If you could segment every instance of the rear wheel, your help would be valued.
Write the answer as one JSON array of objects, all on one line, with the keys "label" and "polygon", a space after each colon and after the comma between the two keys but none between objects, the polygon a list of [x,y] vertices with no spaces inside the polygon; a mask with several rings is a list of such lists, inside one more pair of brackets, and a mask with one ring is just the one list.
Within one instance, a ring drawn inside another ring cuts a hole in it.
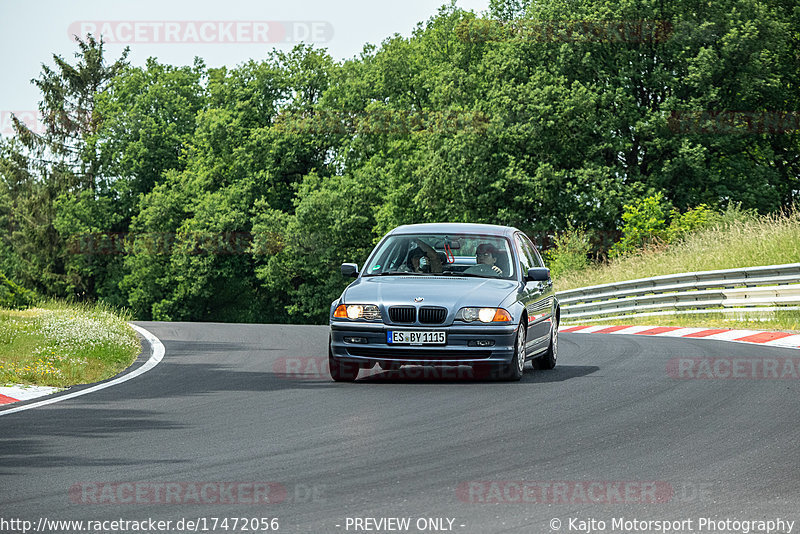
[{"label": "rear wheel", "polygon": [[551,370],[556,366],[558,347],[558,319],[553,319],[550,344],[546,353],[542,356],[533,360],[534,369],[541,370]]},{"label": "rear wheel", "polygon": [[354,382],[358,376],[360,368],[358,365],[345,362],[341,362],[333,356],[329,341],[329,369],[331,378],[335,381],[340,382]]},{"label": "rear wheel", "polygon": [[523,374],[526,355],[525,346],[526,333],[524,324],[520,324],[517,330],[517,334],[514,349],[514,353],[510,362],[501,366],[499,370],[499,378],[504,380],[513,381],[518,381],[522,378]]}]

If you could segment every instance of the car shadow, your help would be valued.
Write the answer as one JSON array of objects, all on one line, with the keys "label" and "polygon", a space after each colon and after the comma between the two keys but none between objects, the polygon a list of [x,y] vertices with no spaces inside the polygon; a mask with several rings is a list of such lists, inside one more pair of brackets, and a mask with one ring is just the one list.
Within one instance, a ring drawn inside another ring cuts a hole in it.
[{"label": "car shadow", "polygon": [[[361,372],[357,383],[430,383],[443,384],[450,383],[454,384],[473,383],[507,383],[490,372],[477,371],[468,366],[447,367],[409,366],[405,366],[397,370],[382,370],[378,367]],[[536,383],[559,382],[588,375],[599,370],[599,366],[573,365],[560,365],[553,369],[544,371],[526,368],[520,383]]]}]

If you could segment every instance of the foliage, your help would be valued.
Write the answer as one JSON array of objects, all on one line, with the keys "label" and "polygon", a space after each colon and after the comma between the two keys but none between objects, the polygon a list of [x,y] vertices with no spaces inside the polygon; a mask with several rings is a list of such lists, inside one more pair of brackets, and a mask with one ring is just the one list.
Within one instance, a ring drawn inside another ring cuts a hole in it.
[{"label": "foliage", "polygon": [[[280,114],[313,108],[327,85],[332,62],[323,52],[300,46],[290,53],[274,53],[266,63],[249,62],[236,70],[216,69],[209,72],[208,105],[198,114],[196,130],[185,151],[182,169],[170,169],[162,182],[141,198],[140,209],[131,224],[134,236],[160,234],[168,237],[168,243],[156,251],[135,249],[125,258],[126,274],[121,284],[137,317],[164,320],[272,321],[283,323],[286,288],[263,290],[255,272],[261,256],[250,251],[249,245],[257,236],[254,226],[263,223],[263,214],[273,212],[290,215],[294,209],[293,194],[303,177],[313,172],[328,174],[325,158],[328,148],[324,136],[303,136],[275,124]],[[189,244],[199,236],[228,243],[235,241],[233,249],[213,246],[197,249]],[[293,94],[294,100],[282,106]]]},{"label": "foliage", "polygon": [[1,271],[0,273],[0,308],[13,309],[19,309],[31,305],[35,299],[35,295],[31,292],[9,280]]},{"label": "foliage", "polygon": [[311,173],[300,186],[294,215],[288,215],[272,210],[265,210],[254,228],[257,239],[255,246],[264,251],[275,250],[257,270],[257,274],[266,289],[277,295],[284,294],[288,297],[287,308],[289,318],[303,322],[322,322],[328,319],[330,301],[339,295],[349,281],[342,279],[338,266],[345,262],[357,262],[362,265],[373,246],[371,230],[375,223],[370,211],[378,199],[366,176],[336,177],[325,180]]},{"label": "foliage", "polygon": [[554,238],[554,247],[549,250],[545,255],[546,262],[551,271],[551,274],[554,279],[558,279],[562,274],[582,270],[589,266],[589,255],[591,247],[590,236],[581,228],[569,228]]},{"label": "foliage", "polygon": [[665,247],[617,257],[606,263],[594,265],[581,271],[572,271],[554,279],[557,291],[606,283],[684,272],[701,271],[753,266],[796,263],[800,257],[800,214],[797,210],[783,214],[753,216],[752,212],[739,209],[734,206],[722,213],[718,222],[700,229]]},{"label": "foliage", "polygon": [[8,200],[0,205],[1,219],[4,227],[2,248],[7,255],[2,268],[14,279],[44,295],[73,297],[105,295],[103,288],[114,287],[113,277],[118,274],[112,266],[89,264],[69,247],[75,233],[90,229],[112,230],[116,215],[108,190],[111,177],[104,175],[96,144],[92,140],[104,122],[97,106],[98,99],[115,77],[120,76],[126,65],[127,50],[112,64],[106,65],[103,43],[89,36],[85,41],[77,39],[76,64],[71,64],[57,54],[52,57],[55,68],[43,64],[41,75],[33,81],[42,94],[40,110],[43,117],[44,133],[38,135],[15,119],[14,124],[17,134],[13,140],[0,142],[0,173]]},{"label": "foliage", "polygon": [[694,208],[689,209],[685,213],[681,214],[674,208],[670,215],[670,222],[666,232],[666,240],[669,242],[675,242],[698,230],[718,223],[721,219],[721,215],[706,204],[702,204]]},{"label": "foliage", "polygon": [[[394,35],[350,59],[335,62],[326,51],[303,45],[231,68],[207,68],[199,58],[190,66],[165,65],[151,58],[141,67],[128,66],[126,54],[107,64],[102,42],[79,40],[74,65],[56,56],[37,79],[46,133],[40,137],[20,125],[14,138],[0,140],[0,271],[38,293],[128,305],[139,319],[283,322],[324,322],[328,304],[347,282],[337,275],[339,261],[359,261],[386,230],[409,222],[467,221],[514,225],[531,235],[561,235],[550,257],[554,270],[584,272],[586,236],[593,236],[590,252],[605,257],[611,236],[624,236],[611,252],[621,260],[646,244],[686,241],[710,228],[736,228],[727,210],[763,214],[790,208],[800,196],[800,135],[774,120],[800,109],[800,16],[791,1],[723,0],[710,4],[624,0],[570,1],[491,0],[487,16],[464,11],[451,1],[406,37]],[[101,254],[96,243],[118,243]]]},{"label": "foliage", "polygon": [[629,205],[625,205],[622,217],[623,223],[621,239],[612,247],[610,252],[611,258],[639,250],[646,245],[665,241],[667,237],[667,224],[666,219],[668,211],[663,195],[659,192],[655,195],[649,196]]}]

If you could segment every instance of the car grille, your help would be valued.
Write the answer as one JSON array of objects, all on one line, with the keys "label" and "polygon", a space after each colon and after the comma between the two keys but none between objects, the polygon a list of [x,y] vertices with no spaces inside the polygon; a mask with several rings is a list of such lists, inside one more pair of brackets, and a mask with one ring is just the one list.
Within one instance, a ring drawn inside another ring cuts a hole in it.
[{"label": "car grille", "polygon": [[439,307],[421,307],[419,311],[419,322],[425,324],[440,324],[444,322],[447,315],[447,309]]},{"label": "car grille", "polygon": [[481,359],[490,357],[492,353],[491,351],[472,350],[468,351],[458,351],[439,349],[394,348],[389,350],[378,348],[347,346],[347,352],[351,355],[365,357],[379,357],[399,359],[404,359],[412,361],[441,360]]},{"label": "car grille", "polygon": [[414,323],[416,320],[416,309],[411,306],[398,306],[389,308],[389,316],[392,322],[397,323]]}]

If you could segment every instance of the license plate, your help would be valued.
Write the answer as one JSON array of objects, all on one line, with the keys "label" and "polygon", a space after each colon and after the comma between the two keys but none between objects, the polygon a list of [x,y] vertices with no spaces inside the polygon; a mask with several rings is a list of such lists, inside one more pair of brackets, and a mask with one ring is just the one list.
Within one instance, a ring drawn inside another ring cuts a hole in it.
[{"label": "license plate", "polygon": [[446,333],[442,331],[407,331],[387,331],[387,344],[394,344],[427,345],[442,345],[446,343]]}]

